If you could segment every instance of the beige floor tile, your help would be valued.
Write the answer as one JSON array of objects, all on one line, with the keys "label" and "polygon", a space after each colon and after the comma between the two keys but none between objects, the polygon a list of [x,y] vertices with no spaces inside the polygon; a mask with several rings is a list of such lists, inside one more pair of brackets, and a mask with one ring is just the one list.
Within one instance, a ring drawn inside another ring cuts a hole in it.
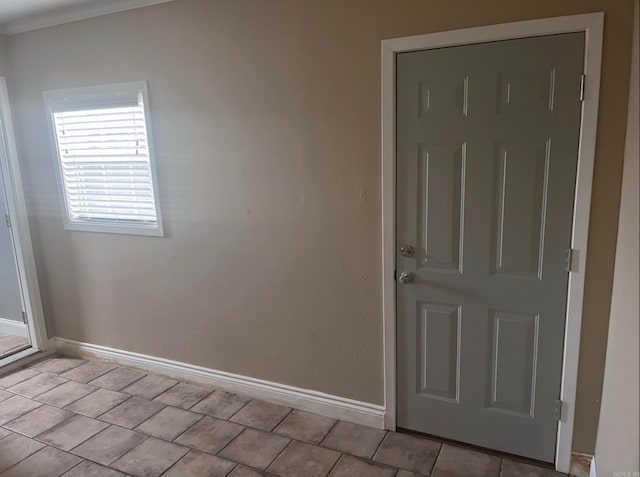
[{"label": "beige floor tile", "polygon": [[112,464],[112,467],[123,472],[135,475],[141,477],[158,477],[187,453],[190,449],[158,439],[151,437],[135,447]]},{"label": "beige floor tile", "polygon": [[58,407],[64,407],[87,395],[96,390],[96,388],[92,386],[74,381],[67,381],[67,382],[48,391],[37,396],[36,400]]},{"label": "beige floor tile", "polygon": [[500,477],[561,477],[566,475],[553,470],[509,459],[503,459]]},{"label": "beige floor tile", "polygon": [[62,377],[85,383],[87,383],[99,377],[116,368],[115,364],[99,361],[90,361],[61,374]]},{"label": "beige floor tile", "polygon": [[3,425],[36,408],[42,406],[42,404],[36,401],[31,400],[21,396],[13,396],[3,401],[0,407],[0,425]]},{"label": "beige floor tile", "polygon": [[115,470],[111,469],[89,461],[84,461],[63,475],[63,477],[124,477],[124,474]]},{"label": "beige floor tile", "polygon": [[79,415],[75,416],[65,421],[37,436],[38,439],[42,441],[66,451],[70,450],[109,426],[109,424],[94,419]]},{"label": "beige floor tile", "polygon": [[423,438],[393,432],[389,432],[386,436],[372,460],[421,474],[429,475],[432,469],[441,446],[439,442]]},{"label": "beige floor tile", "polygon": [[250,401],[250,398],[235,394],[228,393],[223,391],[216,391],[195,405],[191,410],[198,412],[222,419],[229,419]]},{"label": "beige floor tile", "polygon": [[21,336],[5,334],[6,333],[0,333],[0,357],[7,355],[11,353],[16,352],[22,349],[29,347],[29,342],[28,338]]},{"label": "beige floor tile", "polygon": [[178,408],[170,407],[166,407],[159,412],[140,424],[135,430],[149,435],[167,440],[172,441],[202,418],[202,415]]},{"label": "beige floor tile", "polygon": [[60,374],[86,363],[87,360],[71,358],[60,357],[58,358],[52,358],[41,361],[31,366],[30,367],[39,371],[55,374]]},{"label": "beige floor tile", "polygon": [[69,410],[90,417],[96,417],[110,410],[130,398],[128,395],[121,393],[104,389],[99,389],[94,392],[82,398],[65,407]]},{"label": "beige floor tile", "polygon": [[0,440],[1,440],[6,437],[12,434],[12,432],[6,429],[2,428],[0,428]]},{"label": "beige floor tile", "polygon": [[335,424],[337,420],[315,414],[297,410],[293,410],[273,432],[277,434],[314,444],[319,444]]},{"label": "beige floor tile", "polygon": [[268,474],[254,470],[244,466],[239,465],[230,473],[228,477],[263,477],[268,476]]},{"label": "beige floor tile", "polygon": [[3,477],[56,477],[61,475],[75,466],[82,460],[78,457],[51,447],[45,447],[3,473]]},{"label": "beige floor tile", "polygon": [[376,450],[385,435],[385,431],[342,421],[340,421],[331,430],[321,445],[325,447],[349,454],[369,459]]},{"label": "beige floor tile", "polygon": [[139,433],[115,426],[110,426],[72,450],[73,453],[92,461],[108,466],[127,452],[144,440],[145,436]]},{"label": "beige floor tile", "polygon": [[216,454],[241,432],[244,428],[239,425],[207,416],[201,420],[177,438],[174,442],[213,454]]},{"label": "beige floor tile", "polygon": [[13,394],[7,391],[3,390],[0,389],[0,402],[5,400],[12,396],[13,396]]},{"label": "beige floor tile", "polygon": [[238,463],[242,463],[260,469],[266,469],[269,465],[276,457],[287,445],[290,441],[289,439],[253,429],[247,429],[235,439],[226,447],[220,452],[220,456]]},{"label": "beige floor tile", "polygon": [[396,472],[395,468],[390,467],[377,464],[347,455],[343,455],[332,471],[329,477],[394,477]]},{"label": "beige floor tile", "polygon": [[226,477],[232,469],[237,465],[230,461],[204,453],[196,451],[191,451],[166,472],[162,477],[200,477],[204,476],[211,477]]},{"label": "beige floor tile", "polygon": [[25,414],[6,424],[5,427],[13,431],[30,437],[34,437],[69,418],[73,416],[71,412],[47,405],[43,405]]},{"label": "beige floor tile", "polygon": [[466,475],[473,475],[479,477],[498,477],[500,470],[501,458],[495,456],[465,448],[444,444],[440,452],[431,475],[434,477],[454,477]]},{"label": "beige floor tile", "polygon": [[232,417],[231,421],[266,431],[272,431],[293,409],[286,407],[270,403],[260,400],[253,400]]},{"label": "beige floor tile", "polygon": [[0,377],[0,388],[6,389],[41,373],[36,370],[28,368],[22,368],[17,370],[10,372]]},{"label": "beige floor tile", "polygon": [[401,469],[399,469],[397,475],[396,473],[396,477],[421,477],[420,475],[415,473],[411,472]]},{"label": "beige floor tile", "polygon": [[45,373],[42,373],[17,384],[8,389],[10,392],[32,398],[50,390],[68,381],[67,380],[58,376]]},{"label": "beige floor tile", "polygon": [[320,447],[304,443],[293,441],[274,461],[267,470],[283,477],[325,477],[340,457],[340,453]]},{"label": "beige floor tile", "polygon": [[178,381],[158,375],[150,374],[137,381],[121,390],[122,392],[151,400],[163,393],[178,383]]},{"label": "beige floor tile", "polygon": [[161,403],[140,398],[134,396],[98,417],[99,419],[107,422],[131,429],[137,426],[158,412],[166,406]]},{"label": "beige floor tile", "polygon": [[44,447],[44,444],[20,435],[18,434],[12,434],[0,440],[0,472],[16,464]]},{"label": "beige floor tile", "polygon": [[201,386],[185,383],[178,383],[178,384],[157,397],[153,400],[169,405],[185,409],[189,409],[212,392],[210,389]]},{"label": "beige floor tile", "polygon": [[119,391],[145,376],[145,373],[141,371],[132,369],[118,367],[99,377],[89,382],[88,384],[99,387],[115,391]]}]

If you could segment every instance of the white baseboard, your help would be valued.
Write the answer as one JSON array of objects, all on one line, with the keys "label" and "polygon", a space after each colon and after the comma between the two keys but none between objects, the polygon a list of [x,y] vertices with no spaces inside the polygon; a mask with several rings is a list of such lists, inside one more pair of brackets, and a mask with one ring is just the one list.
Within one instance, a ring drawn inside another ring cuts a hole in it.
[{"label": "white baseboard", "polygon": [[28,332],[27,325],[24,323],[3,318],[0,318],[0,333],[5,333],[18,336],[24,337],[28,337]]},{"label": "white baseboard", "polygon": [[385,410],[383,406],[349,399],[324,393],[239,375],[166,359],[56,337],[54,340],[56,349],[65,354],[82,357],[92,357],[109,360],[125,366],[130,366],[180,379],[206,384],[225,391],[237,393],[329,417],[363,425],[384,429]]},{"label": "white baseboard", "polygon": [[576,452],[571,453],[570,477],[596,477],[595,457],[593,455]]}]

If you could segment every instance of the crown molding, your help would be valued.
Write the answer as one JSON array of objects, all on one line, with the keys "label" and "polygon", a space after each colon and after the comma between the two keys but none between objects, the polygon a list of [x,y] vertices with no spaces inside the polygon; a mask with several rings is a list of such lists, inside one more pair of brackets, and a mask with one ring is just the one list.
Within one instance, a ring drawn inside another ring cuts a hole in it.
[{"label": "crown molding", "polygon": [[100,16],[169,2],[175,0],[112,0],[107,2],[103,0],[99,2],[94,2],[56,10],[40,14],[36,14],[20,19],[8,22],[0,25],[0,34],[11,35],[82,20]]}]

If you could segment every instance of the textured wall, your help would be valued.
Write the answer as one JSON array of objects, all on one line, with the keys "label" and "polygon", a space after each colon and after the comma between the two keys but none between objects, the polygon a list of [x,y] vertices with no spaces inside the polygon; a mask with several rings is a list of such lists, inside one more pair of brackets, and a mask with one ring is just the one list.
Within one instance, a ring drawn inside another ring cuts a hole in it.
[{"label": "textured wall", "polygon": [[640,152],[639,141],[640,119],[639,92],[640,88],[639,71],[639,33],[640,21],[639,2],[636,0],[635,24],[626,144],[623,170],[622,191],[611,309],[602,401],[596,448],[596,462],[598,475],[609,476],[619,473],[640,471],[640,439],[639,428],[640,376],[638,339],[640,331],[638,293],[640,285],[639,218],[640,214],[639,171]]},{"label": "textured wall", "polygon": [[[380,240],[380,43],[382,39],[479,25],[606,10],[605,56],[586,295],[575,449],[593,451],[602,384],[626,117],[632,4],[630,0],[541,0],[537,2],[404,0],[271,0],[180,0],[170,3],[13,36],[10,43],[16,86],[12,91],[20,127],[36,252],[50,334],[140,352],[376,403],[383,402]],[[43,90],[143,79],[149,80],[161,199],[167,235],[162,239],[62,231],[42,99]]]}]

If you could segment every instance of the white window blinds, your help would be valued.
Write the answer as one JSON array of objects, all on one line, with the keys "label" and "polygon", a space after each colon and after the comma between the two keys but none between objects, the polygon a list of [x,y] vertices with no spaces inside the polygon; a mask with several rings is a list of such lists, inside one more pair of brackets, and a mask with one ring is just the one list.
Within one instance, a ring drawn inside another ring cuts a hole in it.
[{"label": "white window blinds", "polygon": [[146,230],[159,230],[159,223],[154,178],[143,98],[141,94],[112,94],[92,96],[86,94],[75,97],[67,91],[63,98],[57,100],[50,98],[49,104],[57,148],[62,189],[69,228],[73,229],[130,233],[142,233]]}]

